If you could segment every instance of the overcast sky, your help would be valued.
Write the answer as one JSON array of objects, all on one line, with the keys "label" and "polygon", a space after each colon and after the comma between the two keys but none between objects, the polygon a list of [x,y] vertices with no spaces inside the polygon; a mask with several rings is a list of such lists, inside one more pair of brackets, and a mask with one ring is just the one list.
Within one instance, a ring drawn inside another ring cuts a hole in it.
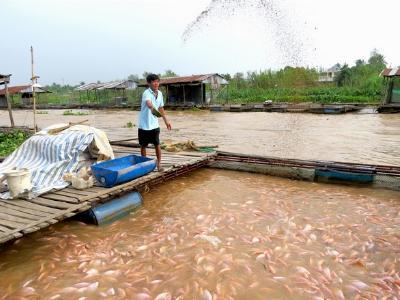
[{"label": "overcast sky", "polygon": [[[272,0],[274,11],[263,13],[257,5],[236,7],[227,0],[216,0],[217,5],[212,5],[214,11],[194,25],[194,30],[185,31],[210,4],[211,0],[62,0],[0,0],[0,17],[2,21],[0,56],[0,73],[13,73],[12,84],[28,83],[30,76],[30,46],[34,46],[36,70],[42,84],[60,83],[77,84],[82,81],[88,82],[107,81],[126,78],[130,74],[142,74],[145,70],[160,73],[170,69],[181,75],[218,72],[227,73],[245,72],[249,70],[277,69],[289,64],[316,67],[329,67],[337,62],[353,64],[357,58],[368,59],[370,52],[375,48],[384,55],[390,66],[400,66],[400,42],[396,33],[400,4],[400,0],[337,0],[333,1],[309,0]],[[256,4],[257,0],[249,0],[245,2]],[[217,3],[225,2],[223,10]]]}]

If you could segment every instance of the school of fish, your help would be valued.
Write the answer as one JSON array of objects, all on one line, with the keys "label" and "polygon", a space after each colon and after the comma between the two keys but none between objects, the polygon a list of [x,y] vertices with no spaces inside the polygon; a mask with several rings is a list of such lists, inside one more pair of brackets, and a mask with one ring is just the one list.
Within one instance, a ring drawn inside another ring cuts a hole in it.
[{"label": "school of fish", "polygon": [[0,261],[0,299],[155,299],[159,300],[174,299],[315,299],[400,299],[400,198],[398,192],[301,182],[253,174],[205,169],[154,188],[144,195],[144,205],[131,215],[108,226],[98,227],[75,221],[65,222],[19,240],[1,250]]}]

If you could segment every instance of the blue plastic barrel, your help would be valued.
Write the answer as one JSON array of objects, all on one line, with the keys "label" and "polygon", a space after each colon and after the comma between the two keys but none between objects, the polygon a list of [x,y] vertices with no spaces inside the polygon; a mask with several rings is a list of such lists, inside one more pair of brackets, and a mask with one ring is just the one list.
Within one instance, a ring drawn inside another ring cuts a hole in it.
[{"label": "blue plastic barrel", "polygon": [[371,173],[360,173],[348,172],[331,169],[316,169],[315,172],[315,176],[318,178],[323,178],[329,180],[334,180],[346,182],[367,183],[372,183],[373,181],[374,176],[371,170]]},{"label": "blue plastic barrel", "polygon": [[81,218],[88,223],[99,225],[99,226],[109,224],[124,217],[139,207],[142,203],[142,195],[138,192],[132,192],[125,195],[115,199],[109,202],[90,209],[90,210],[82,214]]}]

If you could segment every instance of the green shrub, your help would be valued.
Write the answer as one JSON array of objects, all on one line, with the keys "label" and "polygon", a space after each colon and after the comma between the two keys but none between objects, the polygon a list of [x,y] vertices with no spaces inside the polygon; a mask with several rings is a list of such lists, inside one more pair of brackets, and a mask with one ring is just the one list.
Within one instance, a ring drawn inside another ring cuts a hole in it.
[{"label": "green shrub", "polygon": [[18,130],[14,130],[16,131],[6,132],[0,132],[0,156],[3,157],[8,155],[11,153],[17,148],[28,138],[29,138],[30,134],[26,132]]},{"label": "green shrub", "polygon": [[74,116],[89,115],[89,113],[88,112],[84,112],[78,111],[75,112],[71,110],[66,110],[68,111],[64,111],[63,115],[66,116]]}]

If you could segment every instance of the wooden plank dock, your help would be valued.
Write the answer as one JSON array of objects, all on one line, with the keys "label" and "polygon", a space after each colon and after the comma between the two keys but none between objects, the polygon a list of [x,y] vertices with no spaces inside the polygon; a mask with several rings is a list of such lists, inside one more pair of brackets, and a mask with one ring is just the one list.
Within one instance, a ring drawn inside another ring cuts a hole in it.
[{"label": "wooden plank dock", "polygon": [[[57,191],[44,194],[34,199],[30,200],[15,199],[11,200],[0,200],[0,244],[19,238],[27,234],[37,231],[87,210],[99,203],[104,203],[131,191],[144,189],[151,186],[161,183],[199,168],[204,167],[215,154],[213,153],[188,152],[170,153],[163,151],[163,166],[165,170],[162,172],[155,171],[147,175],[132,181],[110,188],[106,188],[97,186],[84,190],[78,190],[70,187]],[[139,148],[128,147],[129,142],[126,146],[113,145],[113,149],[116,157],[124,156],[130,154],[139,154],[140,150]],[[148,150],[149,157],[155,157],[155,153],[153,149]]]}]

